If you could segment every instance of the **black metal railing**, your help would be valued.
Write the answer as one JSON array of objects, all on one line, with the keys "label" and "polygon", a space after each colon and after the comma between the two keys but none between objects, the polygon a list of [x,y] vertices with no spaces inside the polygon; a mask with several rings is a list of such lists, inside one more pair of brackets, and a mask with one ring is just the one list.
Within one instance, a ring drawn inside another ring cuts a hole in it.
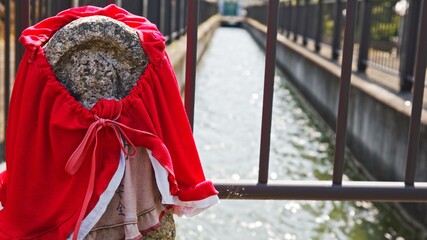
[{"label": "black metal railing", "polygon": [[[119,1],[109,0],[63,0],[59,1],[41,0],[17,0],[13,1],[5,0],[0,0],[0,44],[4,41],[4,45],[0,47],[4,49],[2,66],[0,66],[0,81],[1,85],[0,92],[1,98],[0,103],[0,136],[0,147],[4,137],[5,129],[4,129],[8,111],[10,93],[14,77],[12,73],[16,71],[24,51],[23,47],[17,40],[23,30],[29,26],[34,24],[48,17],[55,15],[61,11],[71,7],[87,5],[92,5],[102,7],[112,4],[120,3],[119,6],[134,14],[145,16],[152,22],[156,24],[161,32],[165,35],[168,44],[186,34],[187,32],[187,18],[196,19],[198,24],[202,23],[218,12],[217,2],[201,0],[200,5],[193,15],[188,14],[189,0],[123,0]],[[4,159],[1,155],[0,162]]]},{"label": "black metal railing", "polygon": [[[356,25],[354,47],[359,72],[365,72],[367,67],[372,67],[400,77],[400,91],[405,92],[411,92],[414,80],[414,60],[415,50],[421,5],[421,0],[392,0],[388,1],[376,0],[358,0],[356,4]],[[347,12],[346,0],[286,0],[279,3],[280,14],[279,21],[279,31],[290,39],[305,46],[310,38],[314,43],[316,52],[320,51],[321,46],[325,46],[331,49],[331,59],[335,61],[339,59],[343,43],[342,38],[344,31],[343,23]],[[255,19],[265,25],[267,24],[267,5],[252,6],[247,9],[248,17]]]},{"label": "black metal railing", "polygon": [[[420,120],[425,77],[427,50],[427,0],[422,0],[423,4],[420,8],[422,14],[416,48],[417,56],[414,61],[415,69],[414,104],[413,102],[409,137],[410,141],[406,163],[406,176],[404,182],[364,181],[343,181],[344,159],[344,153],[346,140],[349,90],[351,85],[353,50],[355,41],[357,0],[348,0],[345,6],[346,12],[343,24],[345,30],[343,36],[342,62],[339,93],[339,103],[337,119],[333,175],[330,181],[268,181],[268,173],[272,109],[274,70],[275,65],[278,23],[279,0],[270,0],[266,6],[255,6],[248,9],[249,16],[256,18],[267,25],[266,53],[263,104],[259,169],[258,181],[240,181],[218,180],[214,183],[220,194],[220,198],[235,199],[281,199],[314,200],[358,200],[381,201],[414,201],[427,202],[427,182],[415,182],[415,175],[417,152],[419,141]],[[185,101],[186,109],[191,123],[193,119],[195,87],[195,71],[196,65],[194,61],[197,48],[193,46],[187,53],[187,67]],[[189,31],[187,36],[189,41],[196,44],[197,33],[193,31]],[[190,10],[195,12],[197,1],[193,1]],[[196,21],[190,21],[189,26],[194,28]],[[257,11],[267,9],[269,11]]]}]

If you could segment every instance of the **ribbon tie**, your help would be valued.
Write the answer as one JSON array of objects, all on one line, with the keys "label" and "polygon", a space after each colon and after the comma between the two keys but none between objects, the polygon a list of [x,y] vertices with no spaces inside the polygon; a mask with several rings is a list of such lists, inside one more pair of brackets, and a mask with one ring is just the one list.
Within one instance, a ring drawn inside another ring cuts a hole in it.
[{"label": "ribbon tie", "polygon": [[[96,156],[96,152],[98,145],[98,132],[104,128],[112,128],[123,152],[126,156],[133,157],[136,153],[136,147],[130,140],[124,131],[126,130],[158,138],[154,134],[129,127],[117,121],[120,116],[120,111],[118,116],[114,120],[101,118],[96,115],[95,116],[96,121],[90,125],[82,141],[70,157],[67,162],[64,170],[71,175],[73,175],[77,172],[85,158],[94,140],[96,141],[92,149],[91,168],[88,186],[86,192],[82,207],[73,235],[73,240],[76,240],[85,214],[87,210],[90,200],[93,194],[95,182]],[[122,138],[131,146],[132,151],[131,155],[125,148]]]}]

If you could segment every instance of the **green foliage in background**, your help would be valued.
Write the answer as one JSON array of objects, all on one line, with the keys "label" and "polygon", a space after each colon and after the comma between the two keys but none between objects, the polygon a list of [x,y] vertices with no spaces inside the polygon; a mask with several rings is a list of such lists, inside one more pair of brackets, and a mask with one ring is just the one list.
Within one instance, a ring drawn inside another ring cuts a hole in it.
[{"label": "green foliage in background", "polygon": [[372,0],[372,14],[371,37],[371,41],[389,42],[391,43],[398,35],[398,31],[401,18],[394,10],[394,5],[400,0],[386,0],[388,1],[380,0]]}]

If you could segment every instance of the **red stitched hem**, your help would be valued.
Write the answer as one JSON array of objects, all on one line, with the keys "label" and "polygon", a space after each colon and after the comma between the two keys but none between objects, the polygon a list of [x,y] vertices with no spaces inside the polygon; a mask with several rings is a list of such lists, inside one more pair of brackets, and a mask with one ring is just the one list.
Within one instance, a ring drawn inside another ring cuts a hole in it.
[{"label": "red stitched hem", "polygon": [[[161,225],[161,221],[163,217],[172,207],[173,206],[167,206],[161,213],[159,217],[159,223],[149,228],[139,232],[142,233],[140,234],[142,235],[132,240],[138,240],[142,239],[142,237],[150,232],[158,229]],[[122,240],[126,240],[124,237]]]},{"label": "red stitched hem", "polygon": [[143,231],[141,231],[142,236],[145,235],[150,232],[155,230],[159,228],[161,224],[160,224],[163,217],[165,213],[167,213],[172,207],[173,206],[169,206],[164,210],[163,210],[159,217],[159,223],[154,226],[147,229]]}]

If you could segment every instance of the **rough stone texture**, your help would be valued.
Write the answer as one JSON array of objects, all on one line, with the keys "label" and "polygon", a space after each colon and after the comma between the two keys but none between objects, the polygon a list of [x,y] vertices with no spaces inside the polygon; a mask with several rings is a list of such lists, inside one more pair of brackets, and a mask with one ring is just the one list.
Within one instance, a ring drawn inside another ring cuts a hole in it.
[{"label": "rough stone texture", "polygon": [[45,44],[44,49],[46,56],[54,71],[59,81],[69,90],[72,95],[86,107],[90,109],[100,98],[112,99],[119,99],[125,97],[136,83],[136,81],[145,69],[148,59],[141,46],[137,33],[131,28],[120,22],[105,16],[91,16],[76,20],[68,24],[61,29]]},{"label": "rough stone texture", "polygon": [[[60,29],[44,46],[45,54],[58,79],[69,92],[84,106],[89,109],[101,98],[112,99],[120,99],[127,95],[145,69],[148,59],[141,46],[137,33],[131,28],[122,23],[110,18],[102,16],[93,16],[79,19],[72,22]],[[146,235],[141,239],[175,239],[176,231],[172,213],[166,213],[163,218],[160,227]]]},{"label": "rough stone texture", "polygon": [[149,233],[143,236],[142,240],[171,240],[175,239],[176,233],[174,219],[173,220],[173,215],[170,211],[163,216],[160,227],[156,230]]}]

